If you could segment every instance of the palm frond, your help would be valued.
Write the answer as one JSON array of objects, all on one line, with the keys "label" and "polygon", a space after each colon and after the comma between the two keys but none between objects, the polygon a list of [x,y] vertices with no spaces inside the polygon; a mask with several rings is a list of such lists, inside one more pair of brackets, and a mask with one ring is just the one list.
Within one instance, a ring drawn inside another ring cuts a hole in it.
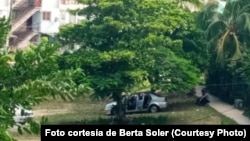
[{"label": "palm frond", "polygon": [[250,32],[250,13],[243,13],[236,18],[236,23],[238,28],[243,28],[243,31]]},{"label": "palm frond", "polygon": [[207,39],[208,41],[215,37],[217,36],[215,35],[218,35],[222,33],[226,30],[227,26],[227,25],[224,21],[220,20],[216,20],[211,23],[210,24],[208,27],[206,31]]},{"label": "palm frond", "polygon": [[210,2],[206,4],[203,8],[203,10],[208,11],[216,11],[218,9],[219,5],[220,4],[216,1],[212,1],[214,2]]},{"label": "palm frond", "polygon": [[225,41],[227,37],[228,36],[230,31],[228,29],[223,35],[222,37],[221,35],[221,37],[218,41],[216,49],[217,55],[216,62],[220,64],[223,64],[221,63],[226,62],[224,61],[225,57],[224,59],[224,53]]},{"label": "palm frond", "polygon": [[239,5],[239,1],[235,0],[237,1],[229,1],[227,2],[223,11],[223,15],[227,18],[231,17],[231,18],[235,19],[237,16],[241,8],[240,3]]},{"label": "palm frond", "polygon": [[201,8],[204,10],[200,11],[200,12],[197,17],[197,25],[202,29],[207,29],[207,28],[209,25],[211,23],[216,19],[217,15],[218,14],[216,10],[218,7],[218,3],[208,3],[208,4],[204,6],[206,7]]},{"label": "palm frond", "polygon": [[244,6],[240,9],[239,14],[245,13],[249,13],[250,11],[250,4],[248,4]]},{"label": "palm frond", "polygon": [[234,33],[233,36],[234,40],[233,40],[235,43],[235,47],[233,48],[235,48],[233,52],[234,53],[230,59],[231,61],[235,61],[239,59],[241,56],[240,43],[236,35]]}]

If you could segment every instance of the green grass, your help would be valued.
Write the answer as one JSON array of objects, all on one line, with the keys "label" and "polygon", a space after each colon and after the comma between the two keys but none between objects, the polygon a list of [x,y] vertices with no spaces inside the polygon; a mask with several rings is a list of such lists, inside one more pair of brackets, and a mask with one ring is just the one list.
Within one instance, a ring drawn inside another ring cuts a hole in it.
[{"label": "green grass", "polygon": [[[195,105],[195,97],[185,97],[176,95],[178,96],[171,96],[168,98],[169,102],[169,106],[166,111],[162,111],[158,113],[146,113],[130,114],[126,115],[127,119],[129,120],[129,124],[134,124],[157,125],[238,125],[235,121],[219,113],[215,110],[209,106],[199,106]],[[73,124],[77,125],[98,124],[110,124],[113,117],[105,115],[104,111],[104,107],[108,100],[100,101],[94,101],[86,97],[78,97],[75,101],[71,102],[65,102],[61,100],[53,100],[42,103],[34,108],[34,110],[42,109],[55,110],[68,110],[68,113],[55,113],[52,115],[48,115],[47,118],[49,119],[47,124]],[[23,136],[19,135],[15,132],[11,132],[11,136],[12,135],[20,141],[25,141],[29,138],[29,141],[39,141],[39,137],[35,135],[24,134]],[[37,117],[34,119],[38,120],[42,117]]]},{"label": "green grass", "polygon": [[[149,114],[151,113],[145,113],[131,114],[127,115],[130,124],[146,124],[150,125],[155,124],[166,124],[164,125],[173,124],[205,124],[218,124],[216,125],[224,124],[229,125],[233,124],[237,124],[235,121],[219,113],[215,110],[209,106],[199,106],[195,105],[195,97],[188,97],[176,96],[172,96],[168,98],[170,102],[169,107],[166,111],[164,111],[157,113]],[[104,107],[107,101],[93,101],[85,97],[86,98],[78,98],[71,106],[71,113],[65,113],[52,115],[48,116],[49,121],[48,124],[109,124],[112,120],[112,116],[106,116],[104,112]],[[59,103],[57,101],[57,106],[51,106],[54,107],[63,107],[62,105],[58,106]],[[45,106],[49,105],[47,102]]]}]

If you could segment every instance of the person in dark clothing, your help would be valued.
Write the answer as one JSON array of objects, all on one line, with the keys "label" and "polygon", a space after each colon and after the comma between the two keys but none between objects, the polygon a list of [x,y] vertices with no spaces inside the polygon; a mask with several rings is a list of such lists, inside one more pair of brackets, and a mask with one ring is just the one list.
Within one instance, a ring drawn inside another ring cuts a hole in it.
[{"label": "person in dark clothing", "polygon": [[137,96],[134,95],[130,96],[128,103],[128,110],[134,110],[136,107],[136,97]]},{"label": "person in dark clothing", "polygon": [[198,98],[197,99],[196,104],[200,106],[206,105],[206,104],[210,102],[208,98],[208,96],[205,90],[206,89],[202,89],[202,96]]}]

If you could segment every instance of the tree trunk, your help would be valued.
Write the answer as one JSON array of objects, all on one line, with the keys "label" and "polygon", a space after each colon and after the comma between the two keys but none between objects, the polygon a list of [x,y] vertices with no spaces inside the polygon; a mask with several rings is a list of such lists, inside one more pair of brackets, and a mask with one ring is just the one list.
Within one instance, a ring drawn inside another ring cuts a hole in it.
[{"label": "tree trunk", "polygon": [[120,91],[118,92],[113,94],[113,97],[114,99],[117,103],[115,110],[115,115],[114,115],[115,117],[113,123],[116,124],[125,124],[127,123],[125,113],[125,107],[123,103],[122,102],[122,97],[121,95],[122,91]]}]

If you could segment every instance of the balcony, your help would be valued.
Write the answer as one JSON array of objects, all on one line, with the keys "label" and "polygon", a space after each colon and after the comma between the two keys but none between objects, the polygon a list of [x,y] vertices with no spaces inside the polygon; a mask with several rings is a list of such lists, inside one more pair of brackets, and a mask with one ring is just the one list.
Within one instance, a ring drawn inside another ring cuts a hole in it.
[{"label": "balcony", "polygon": [[38,33],[33,31],[32,28],[32,16],[37,12],[40,10],[41,2],[41,0],[13,0],[13,6],[12,4],[13,9],[13,13],[12,24],[11,33],[12,35],[10,41],[11,46],[17,49],[22,49],[28,47],[31,39],[35,36],[39,34]]},{"label": "balcony", "polygon": [[19,10],[21,11],[16,12],[15,18],[13,19],[12,24],[11,33],[13,33],[15,31],[24,23],[34,14],[38,11],[39,11],[40,8],[35,7],[31,6],[29,7],[24,7],[26,8]]}]

